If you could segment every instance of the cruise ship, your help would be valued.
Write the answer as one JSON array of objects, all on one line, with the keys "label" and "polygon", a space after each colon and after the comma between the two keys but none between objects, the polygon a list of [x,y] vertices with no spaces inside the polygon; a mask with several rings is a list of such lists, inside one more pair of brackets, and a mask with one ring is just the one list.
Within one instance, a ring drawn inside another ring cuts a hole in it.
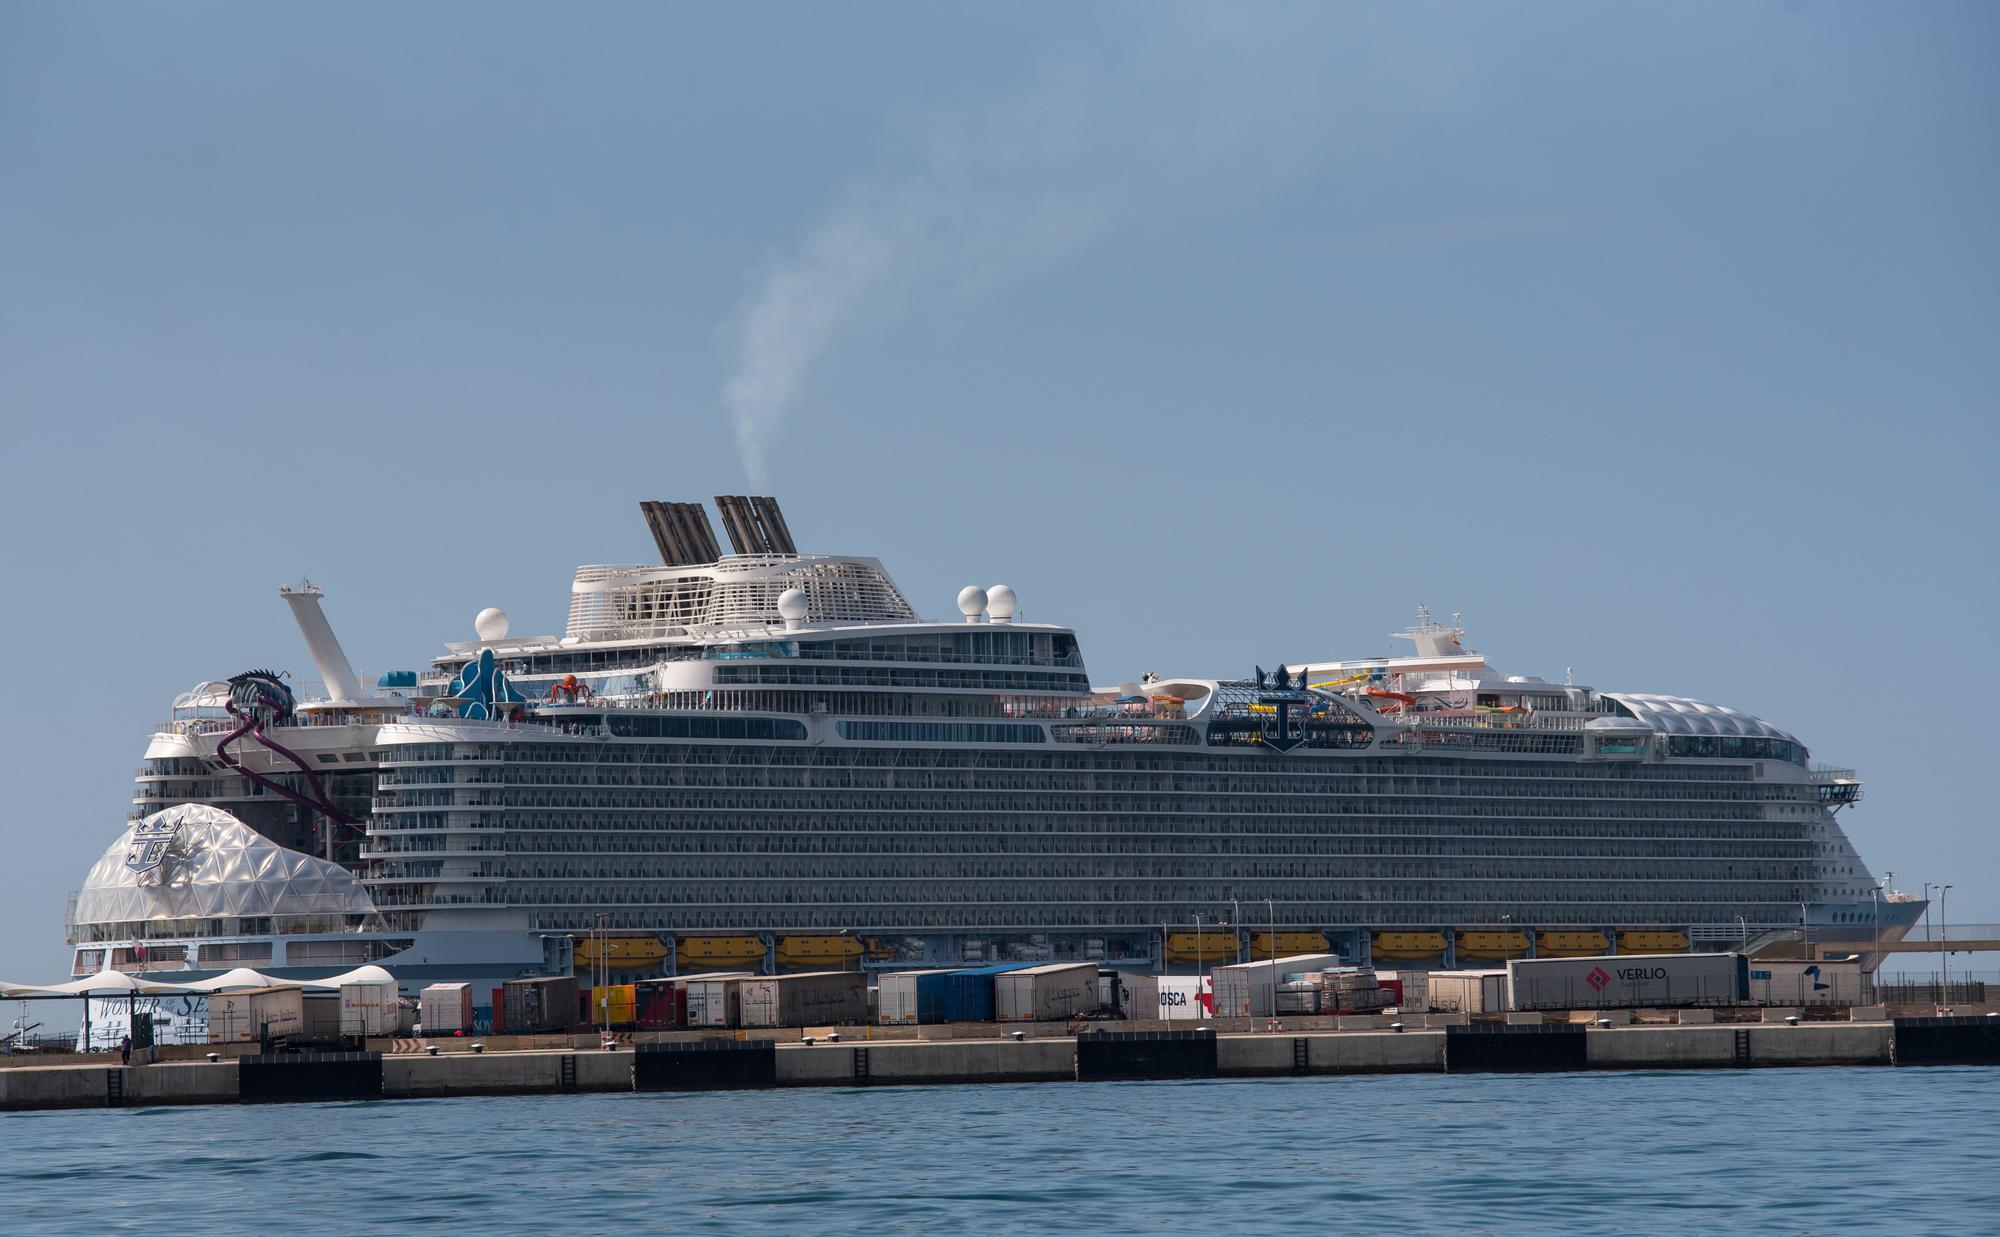
[{"label": "cruise ship", "polygon": [[923,619],[876,558],[799,552],[776,501],[728,495],[715,501],[733,552],[723,553],[701,503],[641,503],[661,562],[577,569],[564,634],[519,637],[493,608],[420,669],[356,676],[310,583],[282,589],[322,688],[260,668],[182,694],[144,752],[131,816],[70,902],[74,970],[215,972],[238,966],[303,978],[379,962],[410,986],[467,980],[481,996],[516,976],[607,971],[618,977],[717,969],[887,968],[1069,958],[1153,971],[1332,949],[1357,962],[1437,968],[1529,956],[1670,951],[1901,938],[1925,904],[1880,888],[1838,821],[1862,793],[1854,771],[1813,765],[1803,742],[1772,724],[1719,704],[1500,673],[1450,624],[1421,613],[1389,655],[1326,661],[1248,649],[1239,679],[1143,674],[1093,684],[1073,629],[1026,619],[1012,588],[965,586],[947,619]]}]

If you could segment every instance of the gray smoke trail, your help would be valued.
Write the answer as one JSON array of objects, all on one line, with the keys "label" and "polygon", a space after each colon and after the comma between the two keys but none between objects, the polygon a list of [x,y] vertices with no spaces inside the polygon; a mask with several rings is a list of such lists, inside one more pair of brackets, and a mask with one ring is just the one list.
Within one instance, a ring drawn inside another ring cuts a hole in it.
[{"label": "gray smoke trail", "polygon": [[1157,32],[1108,68],[1101,55],[1045,70],[1026,90],[940,122],[910,172],[852,185],[792,256],[774,266],[734,321],[735,366],[723,392],[751,487],[768,490],[767,459],[775,434],[810,365],[870,301],[915,286],[970,296],[1028,276],[1117,228],[1199,210],[1212,199],[1260,193],[1299,167],[1302,153],[1321,135],[1308,72],[1301,72],[1294,33],[1232,24],[1204,11],[1197,27]]},{"label": "gray smoke trail", "polygon": [[733,419],[743,466],[754,491],[767,492],[766,449],[781,412],[793,397],[803,371],[857,305],[882,278],[898,252],[897,239],[884,229],[884,218],[849,209],[821,224],[795,259],[772,273],[742,318],[737,369],[725,389],[725,399]]}]

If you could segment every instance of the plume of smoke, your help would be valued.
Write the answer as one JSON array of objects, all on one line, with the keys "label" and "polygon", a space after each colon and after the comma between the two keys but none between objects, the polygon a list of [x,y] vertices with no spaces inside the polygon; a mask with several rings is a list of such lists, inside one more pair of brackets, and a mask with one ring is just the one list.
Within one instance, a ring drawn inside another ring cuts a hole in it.
[{"label": "plume of smoke", "polygon": [[905,173],[851,184],[793,254],[772,266],[740,309],[733,326],[735,365],[723,393],[748,479],[756,489],[768,488],[767,463],[774,437],[809,368],[845,327],[892,291],[975,296],[1025,278],[1088,245],[1114,227],[1152,226],[1220,200],[1263,192],[1298,168],[1321,131],[1309,79],[1294,58],[1310,40],[1197,11],[1194,25],[1162,28],[1124,47],[1109,65],[1101,55],[1048,64],[1019,91],[938,119]]},{"label": "plume of smoke", "polygon": [[795,258],[771,272],[741,321],[738,365],[724,392],[733,420],[743,467],[754,490],[767,490],[766,449],[781,412],[795,394],[802,373],[843,321],[882,278],[900,249],[887,218],[862,209],[845,209],[820,225]]}]

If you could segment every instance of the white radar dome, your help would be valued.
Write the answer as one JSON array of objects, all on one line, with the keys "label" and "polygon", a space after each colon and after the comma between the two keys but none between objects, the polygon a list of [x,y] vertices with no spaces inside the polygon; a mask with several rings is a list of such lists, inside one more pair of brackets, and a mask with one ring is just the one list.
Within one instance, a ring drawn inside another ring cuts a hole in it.
[{"label": "white radar dome", "polygon": [[510,626],[508,615],[503,610],[489,606],[478,613],[474,621],[475,631],[482,642],[491,642],[503,639],[507,636]]},{"label": "white radar dome", "polygon": [[1010,621],[1015,615],[1018,603],[1016,593],[1011,587],[1001,584],[992,586],[986,591],[987,609],[991,618],[996,621]]},{"label": "white radar dome", "polygon": [[801,589],[791,588],[782,592],[777,600],[777,609],[780,616],[788,622],[796,622],[805,619],[808,612],[808,597]]},{"label": "white radar dome", "polygon": [[958,608],[968,621],[976,621],[978,617],[987,607],[988,597],[985,590],[977,586],[967,586],[960,591],[957,597]]}]

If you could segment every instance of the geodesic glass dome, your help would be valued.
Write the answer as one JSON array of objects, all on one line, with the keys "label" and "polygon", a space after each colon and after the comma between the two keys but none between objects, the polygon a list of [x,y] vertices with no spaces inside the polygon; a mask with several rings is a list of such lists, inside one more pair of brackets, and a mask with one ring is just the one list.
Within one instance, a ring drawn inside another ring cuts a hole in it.
[{"label": "geodesic glass dome", "polygon": [[182,805],[154,813],[128,827],[93,866],[76,902],[76,924],[102,924],[196,919],[303,916],[377,916],[371,897],[351,872],[337,864],[286,848],[259,834],[226,811],[203,805]]}]

